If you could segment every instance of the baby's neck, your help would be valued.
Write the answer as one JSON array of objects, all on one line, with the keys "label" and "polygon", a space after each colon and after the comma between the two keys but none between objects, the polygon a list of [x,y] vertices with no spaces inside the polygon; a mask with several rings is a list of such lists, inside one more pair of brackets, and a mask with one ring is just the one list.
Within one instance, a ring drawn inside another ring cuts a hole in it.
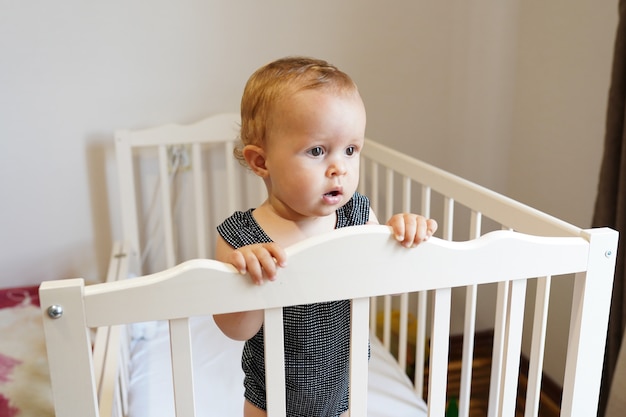
[{"label": "baby's neck", "polygon": [[289,246],[310,237],[333,230],[336,226],[336,213],[323,217],[303,217],[296,219],[289,219],[280,215],[268,204],[264,204],[254,210],[253,215],[258,224],[273,241],[284,247]]}]

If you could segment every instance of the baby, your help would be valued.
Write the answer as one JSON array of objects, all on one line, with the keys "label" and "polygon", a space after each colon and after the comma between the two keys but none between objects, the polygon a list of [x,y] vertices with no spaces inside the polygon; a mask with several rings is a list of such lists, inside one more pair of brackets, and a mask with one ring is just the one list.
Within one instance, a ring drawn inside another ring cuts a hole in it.
[{"label": "baby", "polygon": [[[356,85],[348,75],[325,61],[303,57],[287,57],[263,66],[250,77],[244,90],[241,105],[241,146],[235,150],[236,157],[264,181],[269,196],[258,208],[235,213],[218,227],[216,259],[233,264],[241,273],[248,273],[255,285],[274,280],[278,268],[286,267],[287,261],[284,248],[309,237],[341,227],[378,223],[366,197],[356,192],[359,179],[359,162],[365,134],[366,112]],[[334,417],[348,414],[350,302],[346,300],[284,308],[287,415],[291,417]],[[266,416],[263,320],[262,310],[214,316],[216,323],[228,337],[246,341],[242,356],[245,392],[244,417]],[[437,230],[437,222],[415,214],[403,213],[392,216],[388,223],[399,243],[410,248],[428,239]]]}]

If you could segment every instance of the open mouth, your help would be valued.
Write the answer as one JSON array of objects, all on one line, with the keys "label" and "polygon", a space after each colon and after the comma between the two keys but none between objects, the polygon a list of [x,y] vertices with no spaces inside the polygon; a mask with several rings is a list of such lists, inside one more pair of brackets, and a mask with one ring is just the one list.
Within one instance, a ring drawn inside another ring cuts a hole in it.
[{"label": "open mouth", "polygon": [[325,194],[325,196],[334,197],[341,195],[340,191],[334,190],[336,191],[332,191]]}]

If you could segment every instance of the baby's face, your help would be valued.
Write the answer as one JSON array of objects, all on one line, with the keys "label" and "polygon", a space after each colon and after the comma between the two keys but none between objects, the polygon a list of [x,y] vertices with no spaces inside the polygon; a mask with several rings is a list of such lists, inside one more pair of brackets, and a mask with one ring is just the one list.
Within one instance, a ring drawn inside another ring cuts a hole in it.
[{"label": "baby's face", "polygon": [[265,148],[266,156],[266,167],[269,173],[267,180],[271,203],[276,207],[280,207],[291,216],[317,217],[331,215],[340,207],[347,203],[356,190],[359,179],[359,160],[364,141],[366,118],[363,102],[357,93],[340,93],[317,90],[303,90],[278,103],[275,109]]}]

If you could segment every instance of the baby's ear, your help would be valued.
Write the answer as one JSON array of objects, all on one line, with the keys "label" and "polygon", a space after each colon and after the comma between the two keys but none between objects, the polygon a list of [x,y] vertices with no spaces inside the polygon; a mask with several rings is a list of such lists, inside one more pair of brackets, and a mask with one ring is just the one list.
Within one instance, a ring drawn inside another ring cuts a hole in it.
[{"label": "baby's ear", "polygon": [[246,162],[250,168],[254,173],[264,179],[268,174],[265,162],[266,161],[264,149],[260,147],[255,145],[246,145],[242,151],[243,156]]}]

